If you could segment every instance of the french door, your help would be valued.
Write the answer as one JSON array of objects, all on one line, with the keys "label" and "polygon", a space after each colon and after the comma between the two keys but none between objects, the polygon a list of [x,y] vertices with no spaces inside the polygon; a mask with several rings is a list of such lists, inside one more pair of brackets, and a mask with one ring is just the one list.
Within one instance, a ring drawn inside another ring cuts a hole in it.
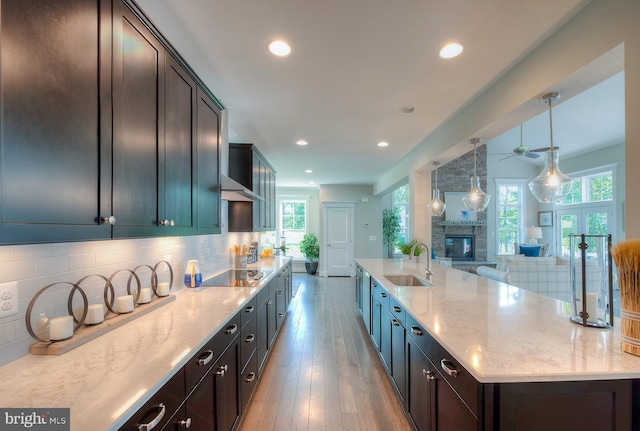
[{"label": "french door", "polygon": [[608,202],[601,204],[591,204],[587,206],[582,205],[576,208],[560,209],[556,211],[556,254],[562,256],[569,256],[570,245],[569,234],[606,234],[610,233],[615,236],[615,221],[612,203]]}]

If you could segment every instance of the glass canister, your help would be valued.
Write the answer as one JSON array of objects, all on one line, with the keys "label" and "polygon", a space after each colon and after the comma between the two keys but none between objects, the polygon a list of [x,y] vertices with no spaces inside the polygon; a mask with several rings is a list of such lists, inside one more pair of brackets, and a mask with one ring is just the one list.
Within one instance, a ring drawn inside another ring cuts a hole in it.
[{"label": "glass canister", "polygon": [[585,326],[603,328],[613,327],[612,288],[612,260],[610,252],[611,244],[611,235],[570,234],[570,284],[573,309],[573,315],[569,318],[573,322]]},{"label": "glass canister", "polygon": [[188,261],[186,266],[184,278],[184,283],[186,287],[198,291],[202,283],[202,275],[199,266],[199,261],[194,259]]}]

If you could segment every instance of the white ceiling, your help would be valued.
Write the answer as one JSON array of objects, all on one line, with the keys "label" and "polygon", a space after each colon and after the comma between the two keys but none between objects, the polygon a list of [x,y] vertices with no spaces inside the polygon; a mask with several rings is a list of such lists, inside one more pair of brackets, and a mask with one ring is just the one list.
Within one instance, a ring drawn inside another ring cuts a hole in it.
[{"label": "white ceiling", "polygon": [[[276,169],[279,186],[308,186],[310,181],[320,184],[372,184],[443,122],[453,115],[586,5],[590,0],[375,0],[137,0],[142,8],[228,109],[230,142],[255,142]],[[292,45],[292,54],[286,58],[275,58],[266,51],[266,43],[276,38],[285,39]],[[438,57],[438,50],[450,40],[464,44],[464,52],[455,59],[445,60]],[[400,109],[406,105],[416,106],[415,114],[403,114]],[[547,140],[535,136],[530,146],[543,146]],[[309,146],[299,147],[294,144],[299,139],[308,140]],[[391,145],[381,149],[375,145],[385,140]],[[561,132],[557,131],[557,144],[563,147]],[[304,169],[313,169],[313,174],[305,174]]]}]

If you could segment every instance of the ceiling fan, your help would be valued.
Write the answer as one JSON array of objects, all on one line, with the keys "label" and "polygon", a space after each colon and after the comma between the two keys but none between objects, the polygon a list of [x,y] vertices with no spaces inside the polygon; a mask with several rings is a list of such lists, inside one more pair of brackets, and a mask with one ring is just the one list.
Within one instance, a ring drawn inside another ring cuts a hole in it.
[{"label": "ceiling fan", "polygon": [[532,150],[529,146],[523,145],[522,132],[522,123],[520,126],[520,145],[513,149],[511,153],[499,153],[493,155],[506,155],[506,157],[499,159],[501,161],[515,156],[520,157],[525,157],[535,159],[540,157],[540,154],[536,153],[539,152],[544,151],[544,149],[538,149]]}]

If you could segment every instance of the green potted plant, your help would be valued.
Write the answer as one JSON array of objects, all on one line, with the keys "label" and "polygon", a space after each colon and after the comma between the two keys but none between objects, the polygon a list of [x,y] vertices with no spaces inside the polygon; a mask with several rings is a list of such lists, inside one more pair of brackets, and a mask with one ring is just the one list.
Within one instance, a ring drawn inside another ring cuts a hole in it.
[{"label": "green potted plant", "polygon": [[387,253],[388,257],[392,257],[395,244],[401,231],[401,219],[397,208],[391,209],[387,208],[383,210],[383,242],[386,247],[387,245]]},{"label": "green potted plant", "polygon": [[[396,244],[398,248],[399,248],[403,255],[409,255],[411,249],[417,242],[416,238],[415,239],[407,243],[402,242],[404,241],[400,241]],[[424,250],[424,246],[419,246],[414,250],[414,254],[415,256],[419,256]]]},{"label": "green potted plant", "polygon": [[306,270],[308,274],[313,275],[317,272],[318,261],[320,253],[319,244],[318,246],[316,234],[310,233],[305,234],[300,244],[300,250],[307,260],[305,263]]}]

